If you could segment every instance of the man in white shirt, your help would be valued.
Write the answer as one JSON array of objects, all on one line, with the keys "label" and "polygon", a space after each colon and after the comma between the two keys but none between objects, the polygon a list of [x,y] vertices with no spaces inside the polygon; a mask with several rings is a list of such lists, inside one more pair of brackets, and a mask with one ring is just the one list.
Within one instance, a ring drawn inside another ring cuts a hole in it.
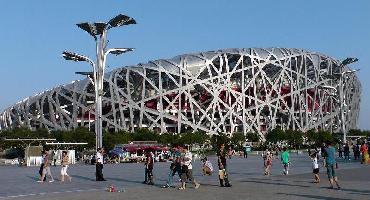
[{"label": "man in white shirt", "polygon": [[192,181],[193,185],[194,185],[195,189],[198,189],[200,185],[201,184],[197,183],[193,176],[192,171],[192,154],[188,149],[188,147],[185,147],[184,150],[184,155],[182,163],[182,174],[181,176],[182,186],[178,189],[183,190],[186,188],[186,181],[188,180]]},{"label": "man in white shirt", "polygon": [[99,148],[97,149],[96,158],[96,181],[106,181],[103,176],[102,169],[103,171],[103,156],[104,150],[103,148]]}]

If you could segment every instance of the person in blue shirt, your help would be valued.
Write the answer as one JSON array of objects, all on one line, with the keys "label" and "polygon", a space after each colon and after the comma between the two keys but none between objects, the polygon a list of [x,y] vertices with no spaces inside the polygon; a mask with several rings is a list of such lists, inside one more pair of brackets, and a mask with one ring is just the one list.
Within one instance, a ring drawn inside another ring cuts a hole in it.
[{"label": "person in blue shirt", "polygon": [[326,162],[327,174],[329,179],[330,185],[331,183],[330,189],[333,189],[334,187],[334,181],[338,189],[340,189],[339,182],[338,184],[338,179],[335,172],[336,161],[335,158],[335,148],[333,147],[331,142],[330,141],[327,143],[327,147],[325,149],[326,156],[325,160]]}]

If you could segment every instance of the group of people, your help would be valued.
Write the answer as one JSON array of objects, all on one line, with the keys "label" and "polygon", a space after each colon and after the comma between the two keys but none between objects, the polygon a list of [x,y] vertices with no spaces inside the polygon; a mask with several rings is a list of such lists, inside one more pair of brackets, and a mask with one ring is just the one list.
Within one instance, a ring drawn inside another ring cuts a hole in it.
[{"label": "group of people", "polygon": [[[181,185],[177,188],[180,190],[184,190],[187,186],[187,182],[191,182],[196,190],[200,185],[195,179],[193,175],[193,156],[186,145],[185,147],[174,148],[172,154],[172,161],[169,168],[168,178],[165,185],[161,186],[164,188],[175,187],[173,184],[173,177],[177,174],[181,181]],[[337,164],[335,158],[335,154],[336,148],[332,146],[332,142],[328,142],[321,147],[313,151],[309,151],[309,155],[312,161],[312,168],[314,176],[314,183],[320,183],[319,171],[319,160],[322,156],[323,164],[326,168],[327,174],[330,184],[330,188],[334,188],[334,184],[339,190],[340,188],[336,172]],[[218,149],[217,154],[218,173],[219,183],[221,187],[231,187],[229,180],[227,166],[227,158],[230,158],[230,151],[225,148],[225,144],[221,144]],[[153,172],[154,164],[154,153],[148,149],[145,153],[145,176],[143,184],[154,185],[154,176]],[[42,183],[46,181],[46,177],[48,177],[50,182],[55,182],[50,170],[51,160],[48,155],[47,151],[43,151],[42,158],[42,163],[39,171],[40,179],[38,182]],[[98,148],[96,155],[96,181],[106,181],[102,173],[104,160],[104,148]],[[71,178],[67,172],[69,164],[69,159],[67,151],[63,151],[62,153],[61,166],[61,180],[63,183],[66,179],[71,182]],[[280,155],[280,160],[283,167],[282,173],[285,175],[289,174],[290,159],[289,153],[286,147],[284,147]],[[274,155],[267,149],[262,155],[264,163],[264,175],[270,175],[271,168]],[[213,165],[206,157],[201,160],[203,161],[202,170],[203,175],[212,175],[213,171]],[[369,157],[367,143],[363,143],[360,148],[363,163],[368,163]],[[349,157],[349,146],[345,145],[343,149],[344,155],[345,157]]]},{"label": "group of people", "polygon": [[[187,187],[187,182],[191,182],[194,188],[197,189],[201,186],[196,180],[193,175],[193,155],[189,150],[188,146],[181,147],[175,148],[172,154],[172,161],[170,165],[169,170],[168,177],[165,185],[162,186],[162,188],[166,188],[175,187],[173,184],[173,179],[176,174],[178,175],[181,181],[181,185],[177,188],[180,190],[185,190]],[[225,149],[225,145],[221,144],[217,153],[219,172],[219,181],[221,187],[231,187],[231,185],[228,178],[227,163],[226,161],[229,156],[229,152]],[[154,185],[154,176],[153,172],[154,164],[154,156],[153,152],[148,148],[145,153],[145,160],[144,164],[145,168],[144,173],[144,179],[143,184]],[[103,162],[104,148],[98,148],[96,156],[96,181],[105,181],[102,171],[103,167]],[[211,175],[213,172],[213,165],[206,157],[202,159],[203,163],[202,169],[203,175]]]},{"label": "group of people", "polygon": [[[263,159],[264,169],[264,174],[265,176],[269,176],[271,173],[272,162],[274,157],[273,153],[268,149],[262,154]],[[286,147],[284,147],[282,152],[280,156],[280,160],[283,167],[283,171],[281,172],[285,175],[288,175],[289,173],[289,167],[290,163],[289,156],[289,152],[288,152]],[[278,154],[276,151],[275,155],[277,156]]]},{"label": "group of people", "polygon": [[[312,171],[314,175],[314,183],[320,183],[319,169],[320,169],[318,162],[321,154],[323,160],[323,164],[326,168],[327,174],[330,184],[330,188],[333,189],[335,184],[338,189],[340,189],[340,187],[336,173],[337,164],[335,158],[335,153],[336,149],[333,147],[331,142],[327,142],[321,149],[313,151],[308,153],[312,161]],[[283,168],[282,174],[287,175],[289,174],[289,168],[290,164],[289,153],[285,147],[284,147],[282,152],[280,156],[280,160]],[[264,175],[266,176],[270,175],[271,166],[272,166],[273,155],[268,149],[262,155],[264,163]]]},{"label": "group of people", "polygon": [[[166,184],[161,187],[165,188],[174,187],[173,182],[173,177],[177,174],[181,181],[181,186],[177,189],[182,190],[186,189],[186,184],[188,181],[192,183],[195,189],[199,188],[200,184],[196,181],[193,175],[193,163],[192,165],[193,155],[189,150],[187,146],[179,148],[175,148],[173,152],[173,156],[172,161],[170,165],[168,176]],[[217,153],[219,171],[218,175],[221,188],[222,187],[231,187],[228,177],[227,164],[227,159],[229,155],[228,151],[225,148],[225,144],[221,144]],[[201,160],[203,161],[202,170],[203,175],[212,175],[213,171],[213,166],[211,162],[206,157]],[[152,158],[150,158],[150,153],[147,153],[146,169],[150,169],[149,172],[145,174],[145,179],[144,183],[150,184],[152,179],[152,177],[148,177],[149,183],[146,182],[148,173],[149,176],[153,176],[152,171],[153,165]]]},{"label": "group of people", "polygon": [[322,146],[320,150],[315,151],[312,153],[310,155],[312,162],[312,166],[314,177],[314,183],[318,183],[320,182],[319,171],[319,167],[318,160],[321,153],[321,155],[323,160],[323,164],[326,168],[327,174],[330,184],[330,189],[334,189],[334,182],[337,187],[337,189],[342,189],[339,185],[338,179],[336,173],[336,168],[338,168],[338,164],[335,159],[335,154],[336,150],[334,146],[333,148],[332,142],[328,141],[327,143]]},{"label": "group of people", "polygon": [[[55,181],[52,174],[50,169],[50,165],[52,160],[49,157],[48,151],[44,150],[42,153],[42,162],[39,170],[40,178],[38,181],[38,182],[42,183],[46,181],[46,179],[47,175],[50,180],[49,181],[49,182],[53,182]],[[67,151],[64,151],[62,152],[61,167],[62,165],[60,173],[61,177],[60,181],[62,182],[66,181],[65,180],[66,177],[70,183],[71,181],[71,176],[69,176],[67,172],[69,164],[69,157]]]},{"label": "group of people", "polygon": [[[360,144],[354,144],[352,145],[353,159],[356,160],[360,159],[361,156],[361,163],[364,164],[368,164],[369,160],[369,148],[367,143],[363,142]],[[340,144],[337,149],[338,149],[339,157],[339,158],[343,158],[343,156],[345,160],[350,160],[350,146],[347,142],[344,146]]]}]

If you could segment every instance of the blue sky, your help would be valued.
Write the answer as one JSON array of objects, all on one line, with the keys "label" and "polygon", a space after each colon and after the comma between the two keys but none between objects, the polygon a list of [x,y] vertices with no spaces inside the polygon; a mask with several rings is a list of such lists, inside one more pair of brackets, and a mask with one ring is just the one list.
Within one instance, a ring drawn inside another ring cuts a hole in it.
[{"label": "blue sky", "polygon": [[110,47],[135,47],[136,51],[117,57],[108,57],[108,70],[121,66],[137,64],[160,58],[170,58],[179,54],[227,48],[274,47],[300,48],[320,52],[338,59],[349,57],[356,57],[360,60],[352,67],[360,68],[359,77],[362,83],[362,96],[359,129],[370,129],[370,81],[368,77],[370,73],[370,1],[366,0],[349,1],[339,0],[312,0],[308,1],[290,0],[279,1],[273,0],[256,1],[238,0],[188,0],[184,1],[174,0],[66,0],[60,1],[38,0],[15,0],[2,2],[0,9],[1,38],[0,75],[0,111],[26,97],[61,84],[65,84],[82,77],[74,74],[75,71],[88,71],[89,65],[81,63],[73,63],[65,61],[60,56],[62,51],[69,50],[94,57],[95,46],[92,37],[77,28],[76,23],[88,21],[106,21],[118,14],[123,13],[135,18],[139,24],[111,30],[108,35]]}]

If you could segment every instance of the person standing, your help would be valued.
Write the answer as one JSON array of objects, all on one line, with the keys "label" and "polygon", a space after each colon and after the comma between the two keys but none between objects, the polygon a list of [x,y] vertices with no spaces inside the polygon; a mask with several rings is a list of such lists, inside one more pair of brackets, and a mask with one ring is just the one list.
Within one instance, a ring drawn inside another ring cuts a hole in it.
[{"label": "person standing", "polygon": [[334,182],[335,182],[338,189],[340,189],[339,182],[338,184],[338,179],[335,172],[335,167],[334,167],[336,163],[335,158],[335,148],[333,147],[331,142],[329,141],[327,144],[327,148],[325,148],[326,158],[326,165],[328,178],[331,186],[330,185],[330,189],[331,189],[335,188],[333,186]]},{"label": "person standing", "polygon": [[314,153],[310,155],[312,162],[312,167],[315,181],[314,179],[314,183],[319,183],[320,181],[319,172],[319,168],[317,155],[318,154]]},{"label": "person standing", "polygon": [[69,157],[67,153],[67,151],[63,151],[62,154],[62,158],[61,163],[62,167],[61,172],[61,182],[64,182],[66,176],[67,177],[68,177],[69,182],[71,182],[71,178],[67,173],[68,168],[69,164]]},{"label": "person standing", "polygon": [[367,144],[364,142],[362,142],[362,144],[360,148],[361,153],[362,155],[361,164],[368,164],[369,157]]},{"label": "person standing", "polygon": [[44,151],[43,154],[44,154],[43,159],[43,165],[42,174],[40,180],[37,182],[43,183],[45,180],[46,175],[48,175],[51,180],[48,181],[50,182],[54,182],[54,179],[51,173],[50,166],[50,161],[49,156],[47,151]]},{"label": "person standing", "polygon": [[217,153],[218,160],[219,174],[219,178],[220,186],[223,187],[231,187],[231,185],[228,178],[227,166],[226,159],[228,155],[228,153],[225,149],[225,144],[221,144],[219,149]]},{"label": "person standing", "polygon": [[200,186],[200,184],[196,182],[196,181],[193,176],[192,169],[192,153],[188,150],[188,146],[187,146],[183,148],[184,154],[184,155],[182,163],[182,169],[181,180],[182,184],[179,190],[183,190],[186,189],[186,181],[189,180],[191,181],[194,186],[195,189],[198,189]]},{"label": "person standing", "polygon": [[350,150],[350,148],[347,142],[344,147],[344,159],[346,160],[350,160],[349,156]]},{"label": "person standing", "polygon": [[244,154],[244,158],[248,158],[248,151],[246,150],[248,150],[246,146],[244,148],[243,146]]},{"label": "person standing", "polygon": [[283,151],[281,155],[281,161],[283,165],[284,168],[283,173],[284,175],[288,175],[289,171],[288,173],[289,169],[289,154],[286,147],[285,148],[284,146]]},{"label": "person standing", "polygon": [[99,148],[97,149],[96,158],[96,181],[106,181],[103,176],[103,172],[102,174],[104,160],[103,156],[104,152],[104,149],[103,148]]},{"label": "person standing", "polygon": [[341,144],[339,144],[338,149],[339,154],[339,158],[343,158],[343,150],[344,152],[343,145]]},{"label": "person standing", "polygon": [[152,155],[151,151],[147,150],[146,153],[145,171],[145,179],[143,183],[146,184],[150,185],[154,185],[153,178],[153,170],[154,164],[153,153]]}]

